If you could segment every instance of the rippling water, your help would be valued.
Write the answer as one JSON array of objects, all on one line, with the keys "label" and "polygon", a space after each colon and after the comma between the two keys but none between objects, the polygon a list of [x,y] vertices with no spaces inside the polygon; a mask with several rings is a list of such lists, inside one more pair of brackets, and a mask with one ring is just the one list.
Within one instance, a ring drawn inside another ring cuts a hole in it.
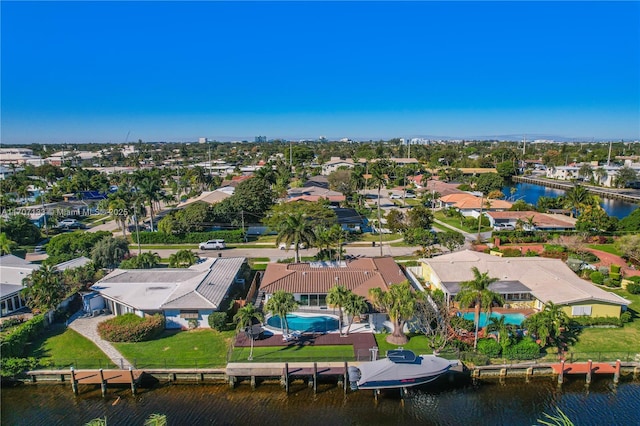
[{"label": "rippling water", "polygon": [[[383,394],[376,403],[371,391],[350,392],[346,395],[334,384],[320,385],[318,395],[302,383],[294,383],[288,396],[278,384],[261,384],[254,390],[245,382],[232,390],[221,384],[161,384],[149,389],[143,389],[137,397],[132,397],[128,388],[110,389],[106,398],[101,397],[99,389],[81,386],[79,396],[74,398],[69,385],[26,385],[2,390],[1,425],[82,425],[93,418],[106,416],[110,425],[141,425],[151,413],[165,413],[171,425],[366,425],[400,424],[405,425],[531,425],[558,406],[578,425],[640,425],[640,382],[624,381],[616,387],[609,378],[596,380],[587,388],[583,379],[572,379],[559,388],[552,378],[540,378],[528,383],[521,379],[511,379],[501,383],[497,381],[483,381],[476,383],[452,384],[445,381],[422,390],[411,389],[404,401],[396,391]],[[119,395],[121,401],[113,405]]]},{"label": "rippling water", "polygon": [[[565,190],[556,189],[528,183],[517,183],[512,185],[518,191],[513,195],[514,199],[522,199],[526,202],[532,204],[536,204],[540,196],[551,197],[555,198],[564,194]],[[602,198],[601,205],[608,215],[622,218],[627,216],[636,209],[639,205],[618,200]],[[503,192],[507,198],[511,197],[510,186],[503,188]]]}]

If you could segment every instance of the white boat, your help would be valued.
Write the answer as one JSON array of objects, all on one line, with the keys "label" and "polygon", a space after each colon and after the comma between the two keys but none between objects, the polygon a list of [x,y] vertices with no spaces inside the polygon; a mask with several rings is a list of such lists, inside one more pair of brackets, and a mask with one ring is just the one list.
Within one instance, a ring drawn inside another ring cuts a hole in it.
[{"label": "white boat", "polygon": [[404,388],[428,383],[448,372],[450,368],[458,364],[458,361],[452,361],[433,355],[421,355],[417,356],[410,350],[399,349],[387,351],[387,357],[376,361],[362,363],[357,366],[352,366],[348,368],[349,379],[352,390],[364,389]]}]

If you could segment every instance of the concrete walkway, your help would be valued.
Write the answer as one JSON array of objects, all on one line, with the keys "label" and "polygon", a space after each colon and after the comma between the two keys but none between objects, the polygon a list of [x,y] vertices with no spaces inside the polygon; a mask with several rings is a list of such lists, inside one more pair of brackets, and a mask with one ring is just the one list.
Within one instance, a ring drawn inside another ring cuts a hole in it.
[{"label": "concrete walkway", "polygon": [[100,337],[97,330],[98,324],[114,317],[114,315],[99,315],[95,317],[84,317],[84,312],[80,311],[70,318],[67,323],[68,327],[77,332],[91,341],[101,350],[102,350],[117,367],[122,369],[133,368],[133,365],[127,360],[123,356],[113,345]]}]

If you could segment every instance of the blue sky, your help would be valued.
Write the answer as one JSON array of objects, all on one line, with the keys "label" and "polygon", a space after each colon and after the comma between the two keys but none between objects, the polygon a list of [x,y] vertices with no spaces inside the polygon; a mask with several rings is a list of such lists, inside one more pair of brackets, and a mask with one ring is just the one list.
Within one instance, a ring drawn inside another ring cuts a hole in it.
[{"label": "blue sky", "polygon": [[640,139],[640,2],[306,2],[66,2],[1,2],[1,105],[2,143],[59,142],[123,142],[130,131],[129,140],[160,141],[194,140],[200,137],[253,140],[254,135],[290,138],[344,137],[370,139],[426,135],[460,137],[511,135],[555,135],[569,138]]}]

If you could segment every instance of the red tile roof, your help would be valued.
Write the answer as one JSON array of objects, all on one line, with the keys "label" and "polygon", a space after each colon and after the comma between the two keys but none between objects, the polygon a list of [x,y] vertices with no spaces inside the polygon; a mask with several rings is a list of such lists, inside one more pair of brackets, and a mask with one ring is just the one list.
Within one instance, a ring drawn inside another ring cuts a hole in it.
[{"label": "red tile roof", "polygon": [[381,257],[379,258],[362,258],[354,260],[341,267],[312,267],[310,263],[287,264],[270,263],[267,267],[260,288],[267,293],[273,293],[278,290],[282,290],[292,293],[311,293],[326,294],[334,285],[342,285],[360,296],[367,297],[370,288],[381,288],[387,291],[389,284],[397,284],[407,279],[392,257]]}]

